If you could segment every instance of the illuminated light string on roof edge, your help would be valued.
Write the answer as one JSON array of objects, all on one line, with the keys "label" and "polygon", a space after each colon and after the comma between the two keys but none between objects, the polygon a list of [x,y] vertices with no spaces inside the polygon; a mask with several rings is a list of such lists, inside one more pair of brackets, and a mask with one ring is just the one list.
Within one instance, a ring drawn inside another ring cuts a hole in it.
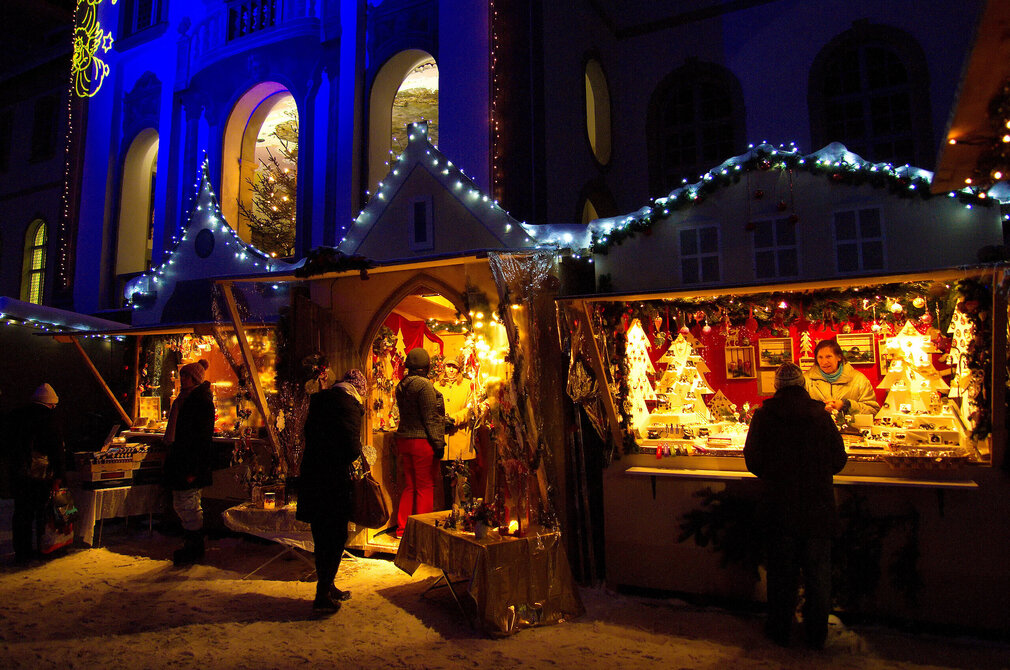
[{"label": "illuminated light string on roof edge", "polygon": [[472,179],[435,149],[428,140],[427,125],[424,121],[409,124],[408,141],[407,147],[392,163],[390,172],[378,183],[375,193],[357,216],[343,230],[337,248],[344,252],[350,252],[349,247],[361,242],[354,233],[363,233],[377,218],[379,213],[406,178],[400,166],[420,151],[424,151],[423,157],[419,157],[417,162],[427,167],[433,176],[447,186],[448,190],[469,210],[474,211],[476,206],[487,206],[488,210],[506,218],[501,228],[501,236],[517,237],[515,232],[534,240],[533,226],[518,221],[498,205],[498,201],[480,190]]},{"label": "illuminated light string on roof edge", "polygon": [[[0,312],[0,323],[5,326],[26,327],[33,328],[48,333],[59,333],[76,328],[69,324],[35,318],[26,318]],[[90,333],[86,330],[82,330],[71,334],[75,337],[89,339],[100,339],[121,342],[125,340],[125,336],[117,335],[109,335]]]},{"label": "illuminated light string on roof edge", "polygon": [[[699,203],[719,189],[737,183],[742,175],[758,170],[802,170],[814,175],[824,175],[834,182],[851,185],[869,184],[877,188],[886,188],[899,197],[929,199],[932,195],[929,188],[933,176],[931,172],[907,165],[896,167],[889,163],[871,163],[845,148],[841,143],[835,142],[814,153],[803,155],[796,148],[795,142],[788,149],[781,145],[777,147],[764,143],[750,146],[747,152],[728,160],[705,173],[696,183],[685,183],[665,196],[652,199],[649,204],[631,214],[596,221],[590,224],[588,232],[591,237],[585,245],[591,252],[606,254],[610,247],[637,233],[646,231],[655,223],[671,216],[673,212]],[[986,191],[978,188],[967,187],[947,193],[948,198],[955,198],[969,210],[974,206],[988,206],[994,204]]]},{"label": "illuminated light string on roof edge", "polygon": [[209,170],[209,161],[205,156],[200,169],[200,179],[193,185],[197,192],[196,202],[192,209],[180,236],[172,235],[173,245],[163,262],[130,281],[126,289],[127,299],[134,310],[142,306],[137,299],[155,295],[159,285],[170,280],[177,254],[183,243],[203,229],[218,233],[229,233],[215,238],[215,247],[218,241],[227,245],[234,258],[245,265],[248,272],[270,272],[285,265],[249,243],[242,240],[221,213],[216,195],[210,185]]}]

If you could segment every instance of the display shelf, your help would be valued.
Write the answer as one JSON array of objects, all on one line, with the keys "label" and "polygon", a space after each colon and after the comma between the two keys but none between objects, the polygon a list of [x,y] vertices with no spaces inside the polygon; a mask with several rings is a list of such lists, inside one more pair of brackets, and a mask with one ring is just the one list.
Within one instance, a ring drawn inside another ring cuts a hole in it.
[{"label": "display shelf", "polygon": [[[978,489],[978,484],[972,480],[947,480],[855,475],[834,475],[834,484],[840,485],[898,486],[903,487],[945,489]],[[627,476],[728,481],[757,480],[751,472],[704,469],[664,468],[641,466],[633,466],[624,471]]]}]

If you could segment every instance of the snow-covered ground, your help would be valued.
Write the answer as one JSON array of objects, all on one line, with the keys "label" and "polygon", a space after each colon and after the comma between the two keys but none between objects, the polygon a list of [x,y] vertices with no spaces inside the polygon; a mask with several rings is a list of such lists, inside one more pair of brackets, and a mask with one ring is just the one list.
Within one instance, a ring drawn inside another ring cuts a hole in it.
[{"label": "snow-covered ground", "polygon": [[6,561],[0,568],[0,668],[33,668],[385,668],[665,668],[1010,668],[1010,644],[974,639],[911,635],[880,627],[846,627],[834,619],[825,652],[779,648],[762,639],[760,615],[693,606],[676,600],[626,596],[595,587],[580,590],[588,613],[579,619],[556,625],[524,630],[507,639],[492,639],[468,626],[444,589],[421,596],[435,578],[435,571],[422,567],[412,578],[396,568],[388,558],[360,558],[344,560],[336,583],[353,595],[334,616],[315,616],[309,607],[314,583],[301,581],[308,569],[301,560],[280,559],[245,581],[242,577],[276,553],[279,548],[233,536],[210,540],[205,565],[174,569],[169,556],[180,540],[121,523],[106,525],[101,549],[74,549],[67,555],[19,570]]}]

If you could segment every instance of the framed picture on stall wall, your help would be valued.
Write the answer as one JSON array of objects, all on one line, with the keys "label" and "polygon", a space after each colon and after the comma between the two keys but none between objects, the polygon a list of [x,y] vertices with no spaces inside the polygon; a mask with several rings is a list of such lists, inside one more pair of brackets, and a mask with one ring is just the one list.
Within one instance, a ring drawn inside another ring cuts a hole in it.
[{"label": "framed picture on stall wall", "polygon": [[786,337],[784,338],[759,338],[758,343],[759,367],[764,368],[776,368],[785,363],[793,361],[792,338]]},{"label": "framed picture on stall wall", "polygon": [[742,379],[756,379],[756,372],[753,347],[725,346],[726,374],[727,380]]},{"label": "framed picture on stall wall", "polygon": [[775,391],[774,384],[775,370],[759,370],[758,373],[757,389],[758,395],[767,396],[774,395]]},{"label": "framed picture on stall wall", "polygon": [[836,339],[843,353],[846,360],[853,365],[871,365],[877,362],[875,353],[874,338],[872,333],[857,333],[855,334],[837,334]]}]

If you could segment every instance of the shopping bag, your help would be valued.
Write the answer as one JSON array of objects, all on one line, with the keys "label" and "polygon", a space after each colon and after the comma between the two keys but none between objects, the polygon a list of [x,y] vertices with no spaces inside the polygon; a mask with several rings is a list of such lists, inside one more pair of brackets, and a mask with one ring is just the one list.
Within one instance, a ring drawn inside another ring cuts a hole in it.
[{"label": "shopping bag", "polygon": [[69,524],[76,520],[79,513],[69,489],[62,487],[54,489],[50,497],[50,513],[57,526]]},{"label": "shopping bag", "polygon": [[352,518],[354,525],[372,529],[378,529],[384,527],[389,519],[390,511],[382,492],[381,487],[371,474],[370,471],[366,471],[361,477],[354,480],[354,508]]},{"label": "shopping bag", "polygon": [[39,542],[39,549],[41,553],[48,554],[71,544],[73,540],[73,524],[58,525],[55,521],[50,520],[46,522],[43,534]]}]

